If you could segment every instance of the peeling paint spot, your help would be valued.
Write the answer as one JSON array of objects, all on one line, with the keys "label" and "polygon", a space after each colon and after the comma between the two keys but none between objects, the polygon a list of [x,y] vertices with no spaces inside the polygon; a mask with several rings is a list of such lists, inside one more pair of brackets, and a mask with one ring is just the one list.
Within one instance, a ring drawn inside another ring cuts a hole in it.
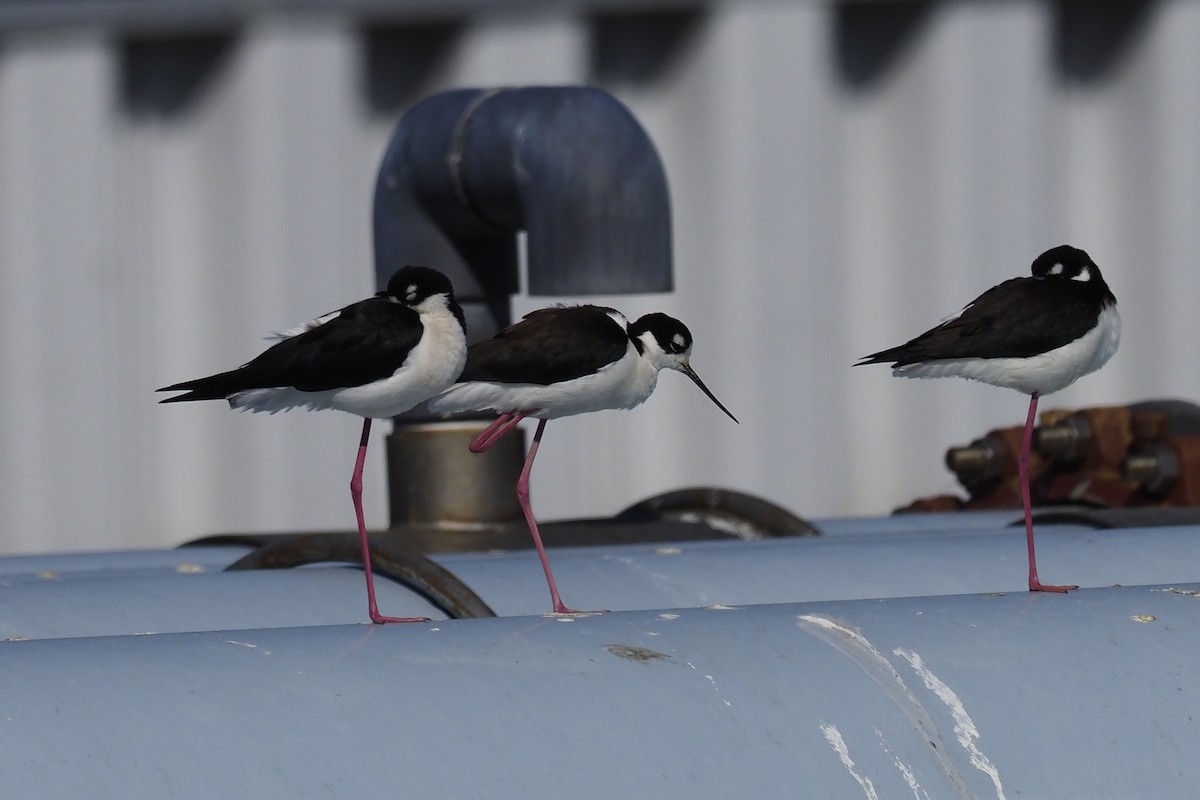
[{"label": "peeling paint spot", "polygon": [[1154,592],[1162,592],[1175,594],[1200,599],[1200,591],[1194,590],[1187,590],[1174,587],[1161,588],[1155,588],[1150,590]]},{"label": "peeling paint spot", "polygon": [[604,646],[605,650],[620,658],[637,663],[647,664],[662,660],[670,660],[670,656],[666,654],[643,647],[614,644]]},{"label": "peeling paint spot", "polygon": [[203,565],[192,563],[183,563],[176,565],[175,570],[177,573],[186,574],[196,574],[203,573],[207,570]]},{"label": "peeling paint spot", "polygon": [[677,555],[682,554],[683,550],[681,548],[672,546],[657,547],[656,553],[659,555]]},{"label": "peeling paint spot", "polygon": [[859,784],[868,800],[879,800],[879,796],[870,778],[860,774],[855,768],[855,763],[849,753],[848,747],[841,733],[833,724],[821,723],[819,727],[831,748],[838,755],[839,759],[854,780]]},{"label": "peeling paint spot", "polygon": [[972,766],[989,776],[995,788],[998,800],[1005,800],[1005,796],[997,768],[975,743],[981,737],[978,729],[957,694],[925,665],[920,655],[902,648],[895,648],[893,653],[909,662],[926,687],[936,695],[950,710],[954,723],[954,732],[959,743],[967,753]]},{"label": "peeling paint spot", "polygon": [[1130,619],[1136,622],[1143,623],[1148,623],[1156,621],[1157,617],[1147,614],[1137,614],[1131,615]]}]

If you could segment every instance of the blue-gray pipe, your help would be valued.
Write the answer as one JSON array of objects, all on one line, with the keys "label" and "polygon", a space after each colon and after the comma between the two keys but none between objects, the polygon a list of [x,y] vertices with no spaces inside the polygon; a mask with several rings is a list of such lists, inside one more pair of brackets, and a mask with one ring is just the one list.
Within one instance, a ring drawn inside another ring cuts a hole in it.
[{"label": "blue-gray pipe", "polygon": [[[818,521],[822,536],[751,542],[712,542],[560,551],[554,563],[574,605],[612,613],[572,618],[547,618],[544,585],[532,553],[439,557],[502,614],[528,615],[376,627],[363,621],[361,574],[338,567],[223,573],[241,547],[0,558],[0,766],[7,797],[203,798],[234,795],[258,798],[397,794],[438,797],[734,797],[941,798],[1190,797],[1200,782],[1200,760],[1191,756],[1200,701],[1192,675],[1200,654],[1196,572],[1200,540],[1196,525],[1096,531],[1046,524],[1044,555],[1059,577],[1092,587],[1060,596],[1025,591],[1020,532],[1010,511]],[[421,598],[383,581],[381,601],[390,613],[433,614]]]},{"label": "blue-gray pipe", "polygon": [[257,797],[611,798],[615,797],[760,798],[1168,798],[1193,796],[1200,780],[1194,737],[1200,706],[1193,673],[1200,654],[1194,585],[1087,589],[1067,595],[1008,594],[625,612],[567,620],[533,617],[457,621],[405,626],[345,625],[0,643],[0,762],[6,796],[161,798]]},{"label": "blue-gray pipe", "polygon": [[[941,596],[980,593],[1028,595],[1020,527],[976,527],[994,516],[957,513],[919,528],[926,515],[860,521],[822,521],[823,536],[756,541],[717,541],[556,549],[552,556],[557,580],[573,608],[633,611],[667,608]],[[364,620],[361,570],[337,566],[276,570],[222,571],[246,554],[243,549],[191,547],[167,552],[64,555],[0,559],[0,638],[55,638],[352,623]],[[1200,577],[1200,527],[1163,526],[1102,531],[1046,524],[1039,528],[1039,549],[1048,575],[1089,588],[1129,585],[1190,584]],[[434,557],[500,616],[542,615],[548,608],[547,592],[534,554],[528,549],[519,552],[445,554]],[[377,580],[380,604],[389,614],[440,618],[446,615],[413,591],[391,580]],[[963,520],[958,527],[937,528],[952,516]]]}]

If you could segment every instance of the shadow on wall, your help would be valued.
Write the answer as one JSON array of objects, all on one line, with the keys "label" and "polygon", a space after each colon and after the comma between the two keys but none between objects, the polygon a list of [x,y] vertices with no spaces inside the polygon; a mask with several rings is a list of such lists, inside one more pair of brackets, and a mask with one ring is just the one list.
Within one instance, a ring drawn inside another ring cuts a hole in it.
[{"label": "shadow on wall", "polygon": [[[200,101],[226,63],[237,38],[236,25],[222,31],[158,36],[137,33],[122,44],[122,99],[125,107],[133,118],[160,118],[186,113]],[[442,86],[439,77],[454,57],[469,19],[465,17],[456,20],[362,23],[362,95],[371,114],[393,117]],[[686,51],[705,19],[705,3],[690,8],[636,12],[597,13],[588,18],[589,80],[600,85],[635,84],[656,80]],[[884,79],[919,38],[941,4],[935,0],[864,0],[836,4],[832,17],[836,72],[850,91],[867,91]],[[1053,63],[1063,82],[1087,84],[1105,80],[1115,71],[1145,27],[1158,0],[1054,0]]]},{"label": "shadow on wall", "polygon": [[[1143,30],[1158,0],[1055,0],[1054,6],[1053,62],[1060,77],[1065,82],[1086,84],[1105,80],[1113,73]],[[865,91],[884,78],[905,52],[919,37],[941,4],[931,0],[899,3],[888,0],[867,0],[838,4],[833,17],[834,33],[838,73],[850,90]]]},{"label": "shadow on wall", "polygon": [[135,119],[158,119],[185,114],[200,103],[228,60],[235,41],[235,33],[227,32],[126,39],[121,48],[121,98],[125,111]]},{"label": "shadow on wall", "polygon": [[616,13],[598,14],[592,18],[589,30],[589,73],[592,82],[602,85],[635,85],[653,82],[669,70],[689,48],[705,17],[699,8],[635,13]]}]

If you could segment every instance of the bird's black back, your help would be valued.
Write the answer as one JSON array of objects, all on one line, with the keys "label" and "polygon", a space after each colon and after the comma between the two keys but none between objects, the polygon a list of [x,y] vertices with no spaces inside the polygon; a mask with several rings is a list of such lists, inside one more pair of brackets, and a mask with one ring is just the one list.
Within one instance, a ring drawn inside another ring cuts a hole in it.
[{"label": "bird's black back", "polygon": [[[894,367],[944,359],[971,358],[1027,358],[1061,347],[1083,336],[1095,326],[1102,310],[1117,303],[1095,264],[1083,251],[1063,245],[1041,255],[1034,263],[1034,277],[1010,279],[986,291],[966,307],[960,315],[941,324],[901,345],[866,356],[859,364],[891,362]],[[1047,273],[1047,264],[1066,259],[1067,265],[1060,275]],[[1071,279],[1085,265],[1091,277],[1086,281]]]},{"label": "bird's black back", "polygon": [[416,311],[385,296],[378,296],[344,307],[334,319],[277,343],[238,369],[166,387],[160,391],[190,390],[188,394],[166,399],[163,403],[224,398],[241,391],[262,388],[289,387],[311,392],[358,386],[388,377],[403,364],[410,350],[419,343],[423,329]]},{"label": "bird's black back", "polygon": [[459,382],[482,381],[546,385],[567,381],[593,373],[624,356],[631,341],[624,328],[608,314],[613,309],[585,305],[540,309],[526,315],[523,320],[501,331],[493,338],[479,342],[469,348],[466,367]]}]

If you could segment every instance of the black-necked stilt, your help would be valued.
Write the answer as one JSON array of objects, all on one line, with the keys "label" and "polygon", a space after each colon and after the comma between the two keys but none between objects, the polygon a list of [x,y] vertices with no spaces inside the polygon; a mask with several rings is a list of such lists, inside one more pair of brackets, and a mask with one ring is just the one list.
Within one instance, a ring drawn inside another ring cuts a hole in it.
[{"label": "black-necked stilt", "polygon": [[574,613],[560,598],[529,501],[529,475],[548,419],[608,409],[630,409],[644,402],[654,390],[660,369],[674,369],[688,376],[726,414],[737,421],[702,382],[689,363],[693,339],[685,324],[662,313],[647,314],[631,325],[624,316],[612,309],[588,305],[542,309],[529,314],[520,322],[469,348],[466,367],[458,383],[428,403],[431,410],[443,412],[496,411],[500,416],[469,445],[474,453],[486,450],[528,416],[539,420],[517,487],[518,498],[546,576],[555,613]]},{"label": "black-necked stilt", "polygon": [[1104,365],[1117,350],[1121,331],[1115,297],[1102,277],[1099,268],[1085,251],[1064,244],[1042,253],[1032,264],[1032,277],[1010,279],[984,292],[958,315],[902,345],[867,356],[855,365],[892,362],[894,376],[923,377],[958,376],[1012,389],[1031,395],[1018,464],[1027,536],[1030,590],[1064,592],[1078,587],[1044,585],[1038,580],[1035,557],[1028,468],[1028,458],[1039,396],[1056,392]]},{"label": "black-necked stilt", "polygon": [[386,290],[279,335],[280,341],[238,369],[165,387],[157,391],[187,391],[160,402],[167,403],[225,398],[233,409],[274,413],[294,408],[341,410],[365,418],[351,483],[351,491],[361,543],[371,621],[379,623],[418,621],[412,618],[386,617],[378,613],[362,501],[362,476],[372,419],[399,415],[454,384],[466,361],[465,321],[448,277],[430,268],[407,266],[394,273]]}]

